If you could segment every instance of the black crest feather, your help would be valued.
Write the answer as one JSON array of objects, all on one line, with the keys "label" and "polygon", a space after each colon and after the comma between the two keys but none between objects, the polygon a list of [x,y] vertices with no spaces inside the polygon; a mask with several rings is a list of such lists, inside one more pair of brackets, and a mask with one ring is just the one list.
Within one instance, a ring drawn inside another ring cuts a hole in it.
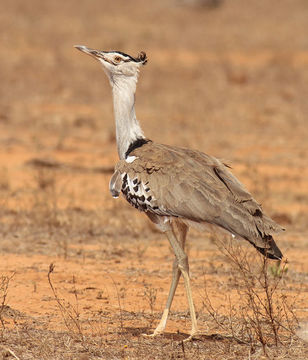
[{"label": "black crest feather", "polygon": [[142,51],[137,55],[139,56],[135,59],[139,62],[141,62],[145,65],[147,63],[148,59],[146,53],[143,51]]}]

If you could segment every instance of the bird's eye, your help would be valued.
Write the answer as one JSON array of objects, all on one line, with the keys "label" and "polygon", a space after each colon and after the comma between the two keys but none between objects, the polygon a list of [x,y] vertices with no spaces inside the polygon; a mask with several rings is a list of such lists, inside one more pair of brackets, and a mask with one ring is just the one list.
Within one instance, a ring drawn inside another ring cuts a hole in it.
[{"label": "bird's eye", "polygon": [[114,60],[116,63],[120,63],[122,60],[123,59],[119,56],[116,56],[114,59]]}]

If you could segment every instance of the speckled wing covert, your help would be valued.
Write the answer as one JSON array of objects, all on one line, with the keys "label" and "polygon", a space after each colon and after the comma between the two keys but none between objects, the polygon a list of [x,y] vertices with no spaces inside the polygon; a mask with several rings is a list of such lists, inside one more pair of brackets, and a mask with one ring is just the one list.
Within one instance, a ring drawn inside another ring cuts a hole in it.
[{"label": "speckled wing covert", "polygon": [[277,259],[283,256],[273,240],[272,235],[283,230],[280,226],[262,212],[262,208],[240,182],[232,175],[227,166],[217,159],[198,151],[175,147],[150,142],[132,151],[129,155],[130,161],[122,160],[117,163],[114,174],[110,183],[110,188],[113,195],[118,195],[121,190],[128,202],[139,210],[163,216],[171,216],[186,219],[195,224],[209,223],[217,225],[247,240],[266,256]]}]

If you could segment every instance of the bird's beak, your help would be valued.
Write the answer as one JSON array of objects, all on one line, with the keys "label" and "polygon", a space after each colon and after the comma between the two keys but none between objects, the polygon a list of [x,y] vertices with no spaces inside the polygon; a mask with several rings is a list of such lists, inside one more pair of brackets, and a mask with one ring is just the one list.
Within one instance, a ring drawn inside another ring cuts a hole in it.
[{"label": "bird's beak", "polygon": [[82,45],[75,45],[74,47],[82,52],[83,52],[93,57],[98,60],[100,59],[104,59],[104,51],[100,51],[92,49]]}]

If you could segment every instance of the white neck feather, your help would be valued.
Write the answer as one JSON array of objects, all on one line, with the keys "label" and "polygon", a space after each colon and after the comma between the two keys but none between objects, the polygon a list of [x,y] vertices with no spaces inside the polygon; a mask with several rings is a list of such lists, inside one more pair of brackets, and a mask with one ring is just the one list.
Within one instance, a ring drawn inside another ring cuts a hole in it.
[{"label": "white neck feather", "polygon": [[120,159],[125,159],[125,154],[129,147],[129,145],[139,138],[144,138],[144,135],[136,117],[134,103],[135,105],[135,97],[136,85],[138,78],[138,73],[133,76],[118,75],[109,79],[112,87],[113,98],[116,127],[116,136],[118,152]]}]

